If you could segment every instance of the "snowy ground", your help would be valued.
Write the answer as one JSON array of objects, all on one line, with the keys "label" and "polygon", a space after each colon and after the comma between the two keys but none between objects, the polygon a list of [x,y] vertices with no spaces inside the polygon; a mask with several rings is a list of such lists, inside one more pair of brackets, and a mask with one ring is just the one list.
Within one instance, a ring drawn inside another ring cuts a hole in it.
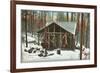
[{"label": "snowy ground", "polygon": [[49,51],[48,50],[48,54],[55,54],[50,56],[44,57],[40,57],[38,56],[39,52],[35,53],[29,53],[24,51],[24,48],[22,51],[22,62],[33,62],[46,61],[57,61],[61,60],[59,61],[64,60],[79,60],[79,52],[80,54],[79,50],[72,51],[66,50],[61,50],[61,54],[59,54],[61,55],[57,54],[57,50]]},{"label": "snowy ground", "polygon": [[[45,57],[41,57],[37,55],[41,52],[39,51],[38,51],[35,53],[32,52],[32,53],[25,52],[25,49],[29,50],[31,47],[44,49],[39,45],[40,46],[36,45],[32,44],[34,43],[29,43],[28,46],[28,48],[25,47],[25,43],[26,42],[22,43],[21,59],[22,62],[24,63],[37,62],[51,61],[59,61],[72,60],[79,60],[80,58],[80,50],[76,49],[74,51],[70,50],[61,50],[61,54],[57,54],[57,49],[56,49],[52,51],[47,51],[48,53],[49,54],[47,55],[52,54],[54,55],[47,56]],[[82,58],[85,59],[89,59],[89,54],[90,56],[89,51],[89,49],[84,49],[82,53]],[[34,40],[32,41],[36,40],[37,41],[34,37],[33,39],[34,36],[28,36],[28,41],[30,41]]]}]

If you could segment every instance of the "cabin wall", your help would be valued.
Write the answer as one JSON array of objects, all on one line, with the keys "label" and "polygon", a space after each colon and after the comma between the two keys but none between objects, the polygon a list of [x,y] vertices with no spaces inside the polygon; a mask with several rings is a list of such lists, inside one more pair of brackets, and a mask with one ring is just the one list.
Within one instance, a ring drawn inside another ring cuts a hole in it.
[{"label": "cabin wall", "polygon": [[[67,50],[71,49],[69,50],[74,50],[75,48],[75,44],[74,35],[68,32],[51,32],[45,31],[38,34],[41,36],[39,36],[41,43],[44,49],[45,48],[49,50],[53,50],[59,48],[63,49],[64,50],[69,49]],[[49,29],[49,28],[48,27],[48,29]]]}]

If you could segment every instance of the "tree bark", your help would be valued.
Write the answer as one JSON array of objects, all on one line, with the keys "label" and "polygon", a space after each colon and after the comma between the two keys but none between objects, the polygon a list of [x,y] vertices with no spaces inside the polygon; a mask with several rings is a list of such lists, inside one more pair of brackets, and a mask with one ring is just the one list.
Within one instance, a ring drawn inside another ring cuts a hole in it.
[{"label": "tree bark", "polygon": [[28,47],[28,43],[27,36],[27,11],[24,12],[26,12],[25,15],[25,30],[26,42],[26,47]]},{"label": "tree bark", "polygon": [[80,47],[80,60],[82,60],[82,52],[83,40],[83,24],[84,26],[83,19],[83,12],[81,15],[81,34]]}]

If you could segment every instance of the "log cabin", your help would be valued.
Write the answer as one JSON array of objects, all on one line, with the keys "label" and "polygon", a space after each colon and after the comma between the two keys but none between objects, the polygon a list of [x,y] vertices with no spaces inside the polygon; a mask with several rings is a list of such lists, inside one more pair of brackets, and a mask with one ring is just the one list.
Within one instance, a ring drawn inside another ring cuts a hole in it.
[{"label": "log cabin", "polygon": [[58,48],[63,49],[69,49],[74,50],[75,48],[75,37],[76,27],[77,23],[75,22],[50,22],[45,25],[47,26],[45,26],[38,31],[38,37],[40,42],[41,40],[41,43],[42,47],[48,49],[49,50],[53,50]]}]

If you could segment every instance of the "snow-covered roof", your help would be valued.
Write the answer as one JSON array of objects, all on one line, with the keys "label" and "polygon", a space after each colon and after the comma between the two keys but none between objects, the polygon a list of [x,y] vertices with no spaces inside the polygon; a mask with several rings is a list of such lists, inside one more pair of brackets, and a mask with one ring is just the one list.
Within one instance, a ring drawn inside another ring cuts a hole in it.
[{"label": "snow-covered roof", "polygon": [[75,34],[76,28],[77,23],[75,22],[57,22],[59,23],[55,23],[57,24],[64,29],[69,32],[73,34]]},{"label": "snow-covered roof", "polygon": [[39,30],[39,31],[45,28],[46,27],[47,27],[53,23],[57,24],[58,25],[65,30],[73,34],[75,34],[76,28],[77,23],[75,22],[50,22],[46,23],[46,26],[45,26]]}]

